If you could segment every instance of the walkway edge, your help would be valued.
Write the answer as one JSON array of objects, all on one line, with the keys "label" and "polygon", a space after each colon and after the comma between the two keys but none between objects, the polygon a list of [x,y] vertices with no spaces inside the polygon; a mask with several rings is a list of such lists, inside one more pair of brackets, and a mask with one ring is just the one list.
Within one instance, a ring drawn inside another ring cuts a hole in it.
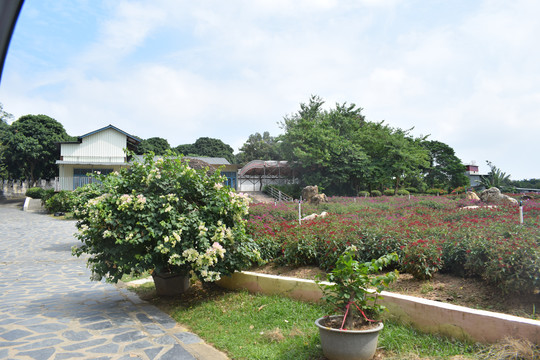
[{"label": "walkway edge", "polygon": [[[498,313],[474,309],[410,296],[387,292],[382,292],[384,298],[380,301],[389,309],[388,317],[398,320],[411,325],[422,331],[439,334],[455,338],[475,341],[485,343],[493,343],[508,337],[526,339],[536,344],[540,344],[540,321]],[[261,293],[271,295],[277,294],[304,301],[319,301],[323,294],[317,284],[311,280],[293,278],[250,272],[235,272],[231,277],[224,277],[218,282],[219,286],[230,289],[244,289],[254,293]]]}]

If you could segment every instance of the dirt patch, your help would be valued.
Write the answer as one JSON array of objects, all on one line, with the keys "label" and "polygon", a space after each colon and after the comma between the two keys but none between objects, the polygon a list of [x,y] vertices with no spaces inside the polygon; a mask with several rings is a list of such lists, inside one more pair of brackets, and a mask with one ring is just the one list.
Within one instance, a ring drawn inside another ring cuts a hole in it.
[{"label": "dirt patch", "polygon": [[[540,293],[527,296],[503,295],[500,290],[478,279],[457,277],[452,275],[436,273],[434,277],[428,281],[414,279],[411,274],[400,274],[396,283],[392,284],[388,291],[467,307],[472,308],[497,312],[529,318],[540,319]],[[271,262],[263,266],[250,270],[255,272],[313,280],[318,276],[324,276],[324,272],[316,267],[280,267]]]}]

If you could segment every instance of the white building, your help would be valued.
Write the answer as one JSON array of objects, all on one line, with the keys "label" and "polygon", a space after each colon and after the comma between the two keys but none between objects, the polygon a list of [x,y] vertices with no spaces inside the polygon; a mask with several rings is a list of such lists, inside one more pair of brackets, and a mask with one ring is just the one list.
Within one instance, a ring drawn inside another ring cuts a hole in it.
[{"label": "white building", "polygon": [[60,158],[56,163],[59,167],[59,174],[60,190],[71,190],[89,183],[94,179],[87,174],[98,172],[105,174],[118,170],[129,165],[129,160],[126,156],[125,149],[134,151],[141,140],[111,125],[105,127],[81,136],[74,142],[66,142],[60,143]]}]

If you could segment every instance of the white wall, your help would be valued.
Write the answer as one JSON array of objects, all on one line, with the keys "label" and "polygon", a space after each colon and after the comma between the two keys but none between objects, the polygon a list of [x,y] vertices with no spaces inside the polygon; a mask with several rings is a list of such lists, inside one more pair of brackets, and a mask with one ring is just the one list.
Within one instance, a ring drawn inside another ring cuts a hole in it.
[{"label": "white wall", "polygon": [[84,162],[114,162],[123,163],[125,159],[124,149],[127,148],[127,136],[113,129],[108,129],[83,138],[81,144],[61,144],[61,156],[63,161]]}]

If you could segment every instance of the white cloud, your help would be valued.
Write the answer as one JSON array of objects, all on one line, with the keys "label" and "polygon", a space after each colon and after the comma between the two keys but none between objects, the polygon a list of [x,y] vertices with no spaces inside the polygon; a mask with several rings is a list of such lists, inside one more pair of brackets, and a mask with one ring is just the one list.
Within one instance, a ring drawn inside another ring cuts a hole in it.
[{"label": "white cloud", "polygon": [[[414,2],[368,0],[353,2],[336,0],[199,2],[171,0],[91,3],[97,27],[91,38],[76,46],[59,68],[34,66],[33,71],[4,72],[0,96],[5,109],[19,116],[26,113],[45,113],[60,120],[71,134],[81,134],[110,123],[141,137],[161,136],[173,144],[190,143],[202,136],[216,137],[238,149],[251,133],[269,130],[273,136],[280,132],[277,124],[284,116],[297,111],[299,102],[306,102],[311,94],[321,95],[330,107],[336,102],[356,103],[371,121],[385,120],[391,126],[405,128],[415,127],[415,134],[426,134],[455,148],[464,161],[475,159],[483,166],[483,160],[489,159],[504,170],[517,176],[540,176],[539,162],[533,158],[526,166],[513,155],[518,144],[532,155],[540,152],[535,136],[539,129],[540,97],[540,49],[536,46],[540,25],[536,18],[540,4],[534,1],[486,1],[448,15],[434,4],[421,6]],[[26,54],[16,48],[18,69],[40,57],[28,48]],[[67,40],[61,44],[43,43],[43,47],[69,47]],[[89,3],[74,4],[88,10]],[[32,1],[24,5],[35,12]],[[37,12],[42,17],[53,15]]]}]

